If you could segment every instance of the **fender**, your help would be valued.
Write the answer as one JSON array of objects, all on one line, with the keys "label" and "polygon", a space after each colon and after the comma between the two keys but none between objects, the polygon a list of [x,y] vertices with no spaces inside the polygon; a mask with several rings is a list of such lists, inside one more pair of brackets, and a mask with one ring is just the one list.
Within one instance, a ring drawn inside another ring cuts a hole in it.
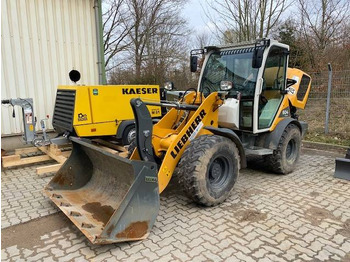
[{"label": "fender", "polygon": [[300,130],[302,137],[305,135],[308,126],[306,122],[299,121],[295,119],[291,118],[287,118],[278,123],[278,124],[275,129],[271,132],[266,134],[264,137],[264,147],[266,148],[273,149],[273,150],[277,149],[280,139],[284,131],[289,124],[295,124]]},{"label": "fender", "polygon": [[234,142],[238,149],[240,156],[240,164],[241,168],[246,168],[247,166],[246,157],[242,142],[241,141],[237,134],[235,133],[231,130],[227,128],[217,128],[209,126],[205,126],[204,129],[205,129],[213,133],[213,134],[223,136],[228,138]]},{"label": "fender", "polygon": [[[125,129],[130,125],[135,125],[135,121],[133,120],[125,120],[123,121],[122,121],[118,128],[116,135],[117,140],[118,139],[122,139],[123,134]],[[155,118],[153,120],[152,118],[152,123],[155,124],[160,121],[159,120],[161,119]]]},{"label": "fender", "polygon": [[117,130],[116,137],[118,139],[122,139],[123,133],[126,127],[130,125],[135,125],[135,121],[133,120],[125,120],[121,122]]}]

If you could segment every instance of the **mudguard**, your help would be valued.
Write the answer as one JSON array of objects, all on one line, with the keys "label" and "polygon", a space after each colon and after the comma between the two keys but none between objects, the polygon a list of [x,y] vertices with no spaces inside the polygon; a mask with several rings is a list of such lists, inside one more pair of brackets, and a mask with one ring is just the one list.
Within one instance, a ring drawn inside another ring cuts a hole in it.
[{"label": "mudguard", "polygon": [[271,132],[264,135],[264,146],[262,147],[272,149],[274,150],[277,149],[279,142],[284,131],[286,127],[290,124],[295,124],[300,130],[302,137],[304,136],[307,130],[307,126],[308,126],[306,122],[299,121],[295,119],[291,118],[287,118],[278,123],[278,124],[275,129]]},{"label": "mudguard", "polygon": [[124,131],[129,125],[134,125],[135,123],[135,121],[133,120],[125,120],[121,122],[117,130],[116,137],[118,139],[122,139]]},{"label": "mudguard", "polygon": [[239,151],[240,157],[240,162],[241,168],[246,168],[247,166],[246,157],[242,142],[241,141],[237,135],[236,133],[235,133],[231,130],[227,128],[217,128],[209,126],[204,127],[204,128],[216,135],[218,135],[226,137],[232,140],[236,145]]}]

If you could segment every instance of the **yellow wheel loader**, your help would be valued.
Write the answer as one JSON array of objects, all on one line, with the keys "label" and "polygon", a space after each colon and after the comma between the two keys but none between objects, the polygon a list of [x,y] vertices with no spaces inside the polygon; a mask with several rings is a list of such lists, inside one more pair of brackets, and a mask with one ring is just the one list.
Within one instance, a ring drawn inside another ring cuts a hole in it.
[{"label": "yellow wheel loader", "polygon": [[[136,145],[130,158],[123,158],[98,147],[89,139],[72,137],[73,149],[70,157],[46,187],[45,192],[52,200],[89,239],[92,243],[101,244],[137,240],[146,238],[150,232],[159,210],[159,195],[167,186],[173,174],[177,173],[182,188],[193,201],[203,206],[214,206],[227,199],[237,179],[240,168],[246,167],[246,155],[259,155],[266,159],[266,163],[275,173],[286,174],[292,172],[299,157],[301,140],[307,128],[307,124],[298,120],[297,110],[305,107],[311,84],[311,77],[297,69],[288,68],[289,47],[274,40],[262,39],[250,44],[221,47],[209,47],[191,51],[191,72],[197,71],[198,55],[203,55],[204,59],[197,90],[193,91],[189,88],[177,102],[169,101],[156,102],[138,98],[132,99],[130,103],[135,117],[136,131]],[[147,106],[159,106],[168,108],[168,112],[157,124],[153,125],[150,113]],[[103,106],[99,110],[105,110]]]}]

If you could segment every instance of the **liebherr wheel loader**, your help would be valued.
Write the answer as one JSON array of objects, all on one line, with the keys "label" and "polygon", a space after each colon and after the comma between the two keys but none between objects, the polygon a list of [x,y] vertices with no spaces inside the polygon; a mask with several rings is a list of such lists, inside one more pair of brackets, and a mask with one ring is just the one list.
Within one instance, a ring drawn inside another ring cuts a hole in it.
[{"label": "liebherr wheel loader", "polygon": [[[289,47],[276,41],[264,39],[249,44],[220,47],[209,47],[191,51],[191,71],[197,71],[198,54],[205,55],[197,91],[188,90],[178,102],[164,101],[157,103],[136,98],[131,100],[136,126],[136,146],[130,158],[123,158],[97,147],[88,139],[72,137],[73,149],[72,154],[46,187],[45,191],[52,200],[88,238],[92,243],[101,244],[143,239],[147,237],[156,219],[159,208],[159,195],[167,186],[172,176],[176,172],[182,187],[193,201],[204,206],[218,205],[228,197],[237,179],[240,168],[246,167],[246,155],[259,155],[265,158],[267,164],[275,173],[286,174],[292,172],[299,157],[301,139],[307,128],[307,124],[298,120],[296,111],[305,107],[311,84],[310,76],[298,69],[288,68]],[[154,127],[147,106],[157,106],[166,107],[170,110]]]}]

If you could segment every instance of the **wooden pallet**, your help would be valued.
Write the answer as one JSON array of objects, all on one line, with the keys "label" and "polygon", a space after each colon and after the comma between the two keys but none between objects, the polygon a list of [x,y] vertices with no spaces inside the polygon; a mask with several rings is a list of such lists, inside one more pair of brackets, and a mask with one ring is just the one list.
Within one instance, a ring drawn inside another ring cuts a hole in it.
[{"label": "wooden pallet", "polygon": [[[63,151],[62,148],[67,148],[70,144],[63,145],[49,144],[51,145],[40,147],[32,147],[16,149],[14,155],[4,156],[2,158],[2,167],[12,167],[30,164],[38,163],[51,160],[57,160],[58,164],[49,165],[36,168],[36,172],[38,175],[50,172],[56,172],[63,164],[69,156],[72,150],[67,151]],[[38,153],[36,152],[41,152],[45,154],[41,155],[28,157],[22,157],[23,154]]]},{"label": "wooden pallet", "polygon": [[[64,151],[63,152],[62,148],[67,148],[68,144],[63,145],[49,144],[51,145],[40,147],[30,147],[26,148],[16,149],[14,155],[4,156],[2,158],[2,167],[12,167],[43,162],[45,161],[54,160],[58,162],[58,163],[50,165],[38,167],[36,168],[36,172],[38,175],[41,174],[58,171],[61,166],[62,166],[69,156],[72,150]],[[126,148],[111,142],[100,139],[93,139],[92,142],[97,146],[103,149],[108,152],[125,158],[128,157],[128,152]],[[40,152],[45,153],[37,156],[25,157],[21,156],[25,154],[36,153]]]},{"label": "wooden pallet", "polygon": [[93,139],[92,142],[97,146],[101,148],[110,153],[118,155],[125,158],[128,157],[128,150],[124,147],[105,140],[99,139]]}]

